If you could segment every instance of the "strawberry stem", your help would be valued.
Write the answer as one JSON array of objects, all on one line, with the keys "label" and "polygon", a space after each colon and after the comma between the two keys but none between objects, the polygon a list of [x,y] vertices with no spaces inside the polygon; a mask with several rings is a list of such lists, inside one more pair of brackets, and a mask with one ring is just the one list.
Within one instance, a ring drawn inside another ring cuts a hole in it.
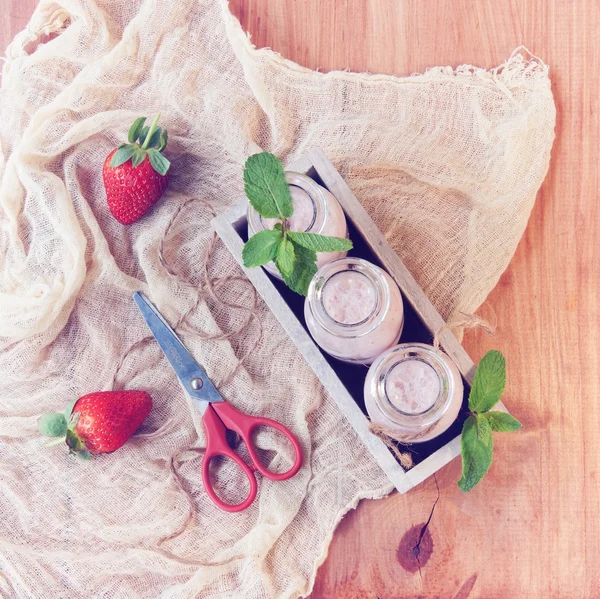
[{"label": "strawberry stem", "polygon": [[146,150],[151,138],[153,134],[156,129],[158,121],[160,117],[160,113],[158,113],[152,122],[152,123],[142,146],[142,150]]},{"label": "strawberry stem", "polygon": [[65,443],[65,436],[58,438],[44,444],[45,447],[49,447],[60,444],[61,443]]}]

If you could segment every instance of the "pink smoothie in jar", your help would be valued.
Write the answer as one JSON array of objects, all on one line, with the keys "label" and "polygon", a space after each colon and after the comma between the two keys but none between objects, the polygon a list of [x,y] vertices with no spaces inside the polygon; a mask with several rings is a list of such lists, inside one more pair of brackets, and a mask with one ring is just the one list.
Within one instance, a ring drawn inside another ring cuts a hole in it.
[{"label": "pink smoothie in jar", "polygon": [[427,441],[445,432],[456,419],[462,405],[464,389],[462,378],[456,366],[445,353],[429,345],[418,343],[404,343],[391,348],[379,356],[374,362],[368,372],[364,388],[365,405],[371,421],[388,429],[393,437],[404,443],[415,443]]},{"label": "pink smoothie in jar", "polygon": [[[294,211],[288,222],[291,231],[310,232],[333,237],[347,237],[348,233],[345,215],[337,199],[327,190],[305,175],[292,172],[286,172],[286,179],[288,183],[294,207]],[[264,229],[272,229],[279,220],[275,219],[264,219],[249,205],[248,214],[248,237]],[[347,252],[322,252],[317,254],[317,268],[331,261],[345,256]],[[274,263],[269,263],[263,267],[272,275],[281,279],[281,275]]]},{"label": "pink smoothie in jar", "polygon": [[316,343],[326,352],[343,361],[369,364],[381,353],[398,342],[403,327],[404,317],[402,297],[397,285],[389,275],[378,267],[363,259],[346,257],[326,264],[317,273],[311,283],[305,303],[305,318],[308,329]]}]

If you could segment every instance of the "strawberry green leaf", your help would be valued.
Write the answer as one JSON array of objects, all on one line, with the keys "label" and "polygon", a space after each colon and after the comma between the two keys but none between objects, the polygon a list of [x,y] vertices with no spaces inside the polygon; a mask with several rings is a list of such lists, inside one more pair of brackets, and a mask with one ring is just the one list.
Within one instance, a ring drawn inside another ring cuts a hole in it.
[{"label": "strawberry green leaf", "polygon": [[341,252],[351,250],[353,245],[349,239],[336,237],[330,237],[314,233],[300,232],[289,232],[288,234],[295,244],[317,252]]},{"label": "strawberry green leaf", "polygon": [[128,161],[132,156],[136,150],[136,146],[128,144],[118,149],[112,157],[110,164],[111,167],[116,167]]},{"label": "strawberry green leaf", "polygon": [[489,350],[480,361],[476,370],[468,402],[470,411],[481,413],[490,410],[500,399],[503,393],[506,382],[506,366],[504,357],[501,352],[494,350]]},{"label": "strawberry green leaf", "polygon": [[143,127],[146,117],[140,117],[135,120],[128,132],[128,141],[131,143],[135,143],[138,138],[140,132]]},{"label": "strawberry green leaf", "polygon": [[90,460],[92,456],[90,452],[90,451],[84,449],[84,450],[77,451],[76,456],[77,454],[77,457],[86,461]]},{"label": "strawberry green leaf", "polygon": [[41,434],[48,437],[65,437],[67,430],[67,422],[64,415],[60,413],[49,413],[41,416],[38,420],[38,428]]},{"label": "strawberry green leaf", "polygon": [[140,148],[139,148],[134,151],[132,158],[132,164],[133,168],[135,168],[141,164],[144,160],[147,154],[148,153],[144,150]]},{"label": "strawberry green leaf", "polygon": [[150,128],[149,126],[145,126],[139,129],[137,141],[140,143],[144,142],[146,138]]},{"label": "strawberry green leaf", "polygon": [[245,244],[242,251],[243,263],[246,268],[250,268],[266,264],[276,258],[278,248],[283,239],[281,227],[270,230],[266,229],[252,236]]},{"label": "strawberry green leaf", "polygon": [[493,431],[502,432],[511,432],[517,430],[522,426],[520,422],[508,413],[497,411],[491,411],[483,414],[488,421]]},{"label": "strawberry green leaf", "polygon": [[85,446],[83,442],[77,434],[71,429],[67,429],[66,434],[66,442],[72,452],[79,452],[85,450]]},{"label": "strawberry green leaf", "polygon": [[168,134],[166,130],[162,130],[161,132],[160,139],[160,144],[158,149],[160,153],[161,152],[166,148],[168,140]]},{"label": "strawberry green leaf", "polygon": [[161,136],[162,130],[159,126],[154,131],[150,139],[147,147],[152,148],[156,146],[159,142]]},{"label": "strawberry green leaf", "polygon": [[293,213],[293,204],[290,192],[283,169],[282,163],[272,154],[264,152],[249,157],[245,163],[244,172],[244,178],[245,192],[251,204],[258,213],[266,218],[278,218],[282,220],[290,217]]},{"label": "strawberry green leaf", "polygon": [[75,398],[70,402],[66,405],[64,413],[64,415],[68,423],[70,421],[72,412],[75,405],[79,399],[80,398]]},{"label": "strawberry green leaf", "polygon": [[160,174],[164,176],[167,172],[170,166],[169,160],[165,157],[156,149],[148,150],[148,156],[151,164],[154,170]]},{"label": "strawberry green leaf", "polygon": [[292,272],[289,276],[284,276],[284,281],[289,288],[301,295],[306,296],[308,292],[309,285],[317,271],[316,262],[316,253],[312,250],[305,248],[294,243],[294,251],[295,255],[294,266]]},{"label": "strawberry green leaf", "polygon": [[459,488],[464,492],[471,490],[483,477],[487,472],[492,462],[493,444],[492,429],[488,420],[484,415],[475,414],[468,417],[463,426],[461,438],[462,476],[458,483]]},{"label": "strawberry green leaf", "polygon": [[276,264],[283,277],[288,277],[292,274],[294,267],[295,257],[294,244],[288,239],[283,239],[279,244],[277,252]]}]

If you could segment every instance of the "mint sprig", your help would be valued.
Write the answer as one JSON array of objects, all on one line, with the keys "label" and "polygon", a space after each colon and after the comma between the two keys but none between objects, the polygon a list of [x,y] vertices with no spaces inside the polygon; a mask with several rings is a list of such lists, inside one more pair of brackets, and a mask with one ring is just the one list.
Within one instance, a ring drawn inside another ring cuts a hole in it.
[{"label": "mint sprig", "polygon": [[244,180],[245,192],[251,204],[258,213],[265,218],[274,218],[287,219],[293,215],[293,203],[284,172],[282,164],[274,155],[266,152],[252,155],[247,159],[244,170]]},{"label": "mint sprig", "polygon": [[458,482],[459,488],[464,492],[471,490],[483,477],[488,471],[492,461],[493,449],[493,442],[492,431],[504,432],[517,430],[521,427],[521,423],[509,414],[504,412],[490,410],[500,399],[504,390],[506,382],[506,366],[504,356],[499,351],[491,350],[482,358],[477,368],[469,396],[468,403],[470,414],[463,426],[461,437],[462,477]]},{"label": "mint sprig", "polygon": [[290,231],[288,219],[293,215],[293,203],[282,164],[277,157],[272,154],[264,152],[248,157],[244,169],[244,184],[246,194],[251,205],[264,218],[273,218],[281,220],[272,230],[263,230],[252,236],[245,244],[242,253],[244,266],[250,268],[264,265],[274,260],[287,286],[301,295],[306,295],[310,282],[317,271],[316,262],[318,252],[341,252],[350,250],[353,246],[351,241],[344,238],[330,237],[312,233]]},{"label": "mint sprig", "polygon": [[304,232],[293,232],[291,231],[287,234],[294,244],[316,252],[336,252],[347,251],[352,248],[352,243],[349,239],[325,236],[319,234]]},{"label": "mint sprig", "polygon": [[283,239],[283,233],[281,228],[270,230],[266,229],[257,233],[250,238],[243,247],[242,254],[244,265],[249,268],[265,265],[275,259],[277,255],[279,245]]},{"label": "mint sprig", "polygon": [[298,245],[294,245],[295,257],[293,272],[288,276],[283,275],[285,284],[295,292],[301,295],[306,295],[311,281],[318,269],[316,265],[317,256],[315,251],[304,248]]}]

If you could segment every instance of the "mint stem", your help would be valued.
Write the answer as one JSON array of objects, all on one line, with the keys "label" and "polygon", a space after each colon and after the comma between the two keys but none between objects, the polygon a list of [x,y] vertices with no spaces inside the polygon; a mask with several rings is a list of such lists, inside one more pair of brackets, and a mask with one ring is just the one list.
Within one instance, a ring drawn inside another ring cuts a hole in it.
[{"label": "mint stem", "polygon": [[151,125],[147,135],[142,146],[142,150],[146,150],[148,145],[153,134],[156,129],[158,121],[160,117],[160,113],[158,113],[154,119]]}]

